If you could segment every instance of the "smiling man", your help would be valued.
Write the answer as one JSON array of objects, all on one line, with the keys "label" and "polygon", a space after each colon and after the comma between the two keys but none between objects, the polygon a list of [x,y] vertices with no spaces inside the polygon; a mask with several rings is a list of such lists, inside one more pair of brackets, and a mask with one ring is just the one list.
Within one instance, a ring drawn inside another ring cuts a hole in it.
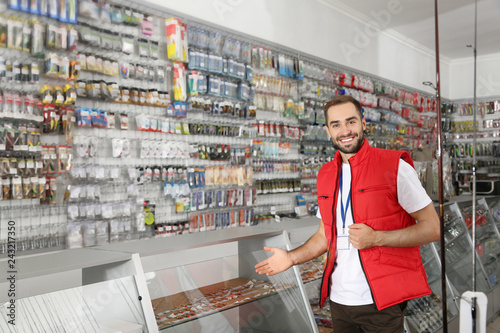
[{"label": "smiling man", "polygon": [[254,267],[259,274],[275,275],[295,265],[312,259],[327,252],[320,294],[320,306],[329,298],[334,333],[387,332],[403,332],[404,318],[407,300],[430,294],[418,246],[440,239],[439,219],[430,199],[421,185],[413,166],[413,162],[407,152],[372,148],[364,137],[367,121],[363,118],[361,104],[352,97],[343,95],[328,101],[324,109],[326,124],[325,128],[334,146],[337,150],[334,160],[324,165],[318,175],[317,182],[320,225],[318,230],[303,246],[291,251],[265,247],[274,254]]}]

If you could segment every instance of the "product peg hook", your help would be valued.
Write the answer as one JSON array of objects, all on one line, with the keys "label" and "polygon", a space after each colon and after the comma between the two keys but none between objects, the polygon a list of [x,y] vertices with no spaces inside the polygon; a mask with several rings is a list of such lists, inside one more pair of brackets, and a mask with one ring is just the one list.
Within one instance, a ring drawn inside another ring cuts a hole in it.
[{"label": "product peg hook", "polygon": [[430,86],[431,87],[435,90],[437,90],[436,86],[434,85],[435,84],[429,81],[424,81],[422,84],[426,86]]}]

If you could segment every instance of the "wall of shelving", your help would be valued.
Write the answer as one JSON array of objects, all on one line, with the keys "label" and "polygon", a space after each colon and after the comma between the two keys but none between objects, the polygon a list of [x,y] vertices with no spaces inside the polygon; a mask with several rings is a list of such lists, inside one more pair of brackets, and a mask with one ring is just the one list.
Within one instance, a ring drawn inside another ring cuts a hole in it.
[{"label": "wall of shelving", "polygon": [[[374,79],[378,76],[415,89],[433,93],[428,87],[421,86],[423,81],[433,81],[435,76],[435,58],[434,51],[419,47],[390,32],[378,31],[376,37],[365,39],[366,45],[359,47],[363,40],[362,33],[367,23],[362,21],[350,9],[339,4],[328,1],[315,1],[305,4],[300,1],[289,2],[275,1],[271,4],[264,1],[255,1],[250,4],[242,1],[227,1],[218,0],[189,2],[181,1],[170,1],[169,7],[189,17],[224,26],[237,32],[255,36],[297,51],[309,54],[335,64],[340,69],[344,66],[355,68],[357,72],[369,73]],[[473,96],[473,60],[472,53],[470,58],[452,60],[441,56],[441,95],[449,101],[460,104]],[[500,88],[500,54],[481,56],[479,51],[477,70],[477,96],[483,101],[498,100]],[[453,159],[454,177],[458,184],[457,195],[467,188],[471,171],[469,155]],[[446,133],[446,149],[451,149],[454,144],[470,144],[471,139],[455,138],[454,133]],[[492,153],[479,157],[481,167],[498,165],[498,154]],[[468,117],[455,112],[449,116],[451,122],[469,121],[472,116]],[[302,20],[321,21],[321,32],[317,31],[318,25],[294,24]],[[483,131],[482,121],[497,117],[496,113],[479,117],[479,130]],[[496,170],[487,171],[483,168],[483,174],[497,175]],[[402,6],[391,9],[394,13],[406,9]],[[496,142],[498,135],[492,135],[487,141]],[[161,1],[148,1],[158,6],[163,6]],[[489,128],[489,132],[498,130],[496,126]],[[254,17],[259,17],[259,24],[255,24]],[[327,33],[327,31],[338,32],[343,33]],[[487,180],[492,177],[482,177]],[[386,13],[392,12],[388,8]]]},{"label": "wall of shelving", "polygon": [[[473,99],[460,99],[446,106],[446,110],[443,127],[445,131],[444,142],[445,149],[451,153],[452,161],[453,181],[456,189],[457,195],[471,192],[470,186],[472,178],[474,147],[474,132]],[[498,180],[500,176],[500,123],[497,110],[500,108],[499,97],[495,98],[478,98],[476,121],[477,132],[476,141],[476,179],[482,181],[491,181]]]},{"label": "wall of shelving", "polygon": [[[172,9],[201,20],[216,23],[242,33],[251,35],[295,49],[335,63],[357,69],[361,71],[431,93],[434,91],[422,86],[422,81],[433,81],[435,76],[434,50],[425,49],[420,45],[416,45],[396,34],[379,30],[377,36],[364,40],[360,32],[364,32],[367,23],[361,20],[349,8],[337,7],[328,1],[313,1],[305,3],[297,0],[291,2],[286,0],[269,2],[263,1],[253,1],[249,4],[242,1],[185,1],[169,1],[168,6]],[[471,57],[455,60],[442,57],[440,66],[441,74],[441,95],[452,100],[473,97],[473,59],[471,50]],[[486,55],[482,56],[479,48],[478,53],[477,93],[479,97],[497,96],[500,89],[500,54]],[[322,33],[316,33],[317,25],[307,24],[299,25],[294,23],[303,19],[306,23],[321,21]],[[149,0],[148,2],[162,6],[162,1]],[[353,52],[342,51],[340,44]],[[398,10],[405,10],[404,2]],[[255,17],[259,17],[259,24],[255,24]]]},{"label": "wall of shelving", "polygon": [[[301,191],[308,205],[316,202],[314,178],[319,166],[331,158],[333,151],[322,128],[321,103],[338,94],[350,94],[362,101],[374,123],[370,139],[380,147],[414,149],[427,144],[431,137],[416,142],[417,132],[403,138],[408,127],[417,128],[417,120],[412,115],[436,109],[431,95],[406,89],[402,86],[338,67],[334,64],[284,46],[232,33],[224,28],[182,18],[188,25],[189,50],[181,60],[187,64],[188,73],[179,73],[180,78],[206,80],[206,85],[189,86],[181,99],[177,88],[187,84],[174,81],[181,65],[168,58],[164,19],[174,15],[169,11],[132,2],[121,2],[123,16],[138,17],[136,25],[112,20],[114,12],[97,27],[92,11],[81,11],[78,24],[68,30],[79,35],[69,47],[55,43],[65,38],[37,40],[46,46],[45,65],[35,84],[19,83],[9,74],[2,79],[2,87],[25,100],[26,89],[35,95],[41,90],[43,97],[35,109],[11,107],[6,97],[2,115],[4,131],[8,137],[29,134],[40,138],[33,153],[28,145],[8,145],[3,149],[2,216],[18,222],[17,250],[91,246],[136,238],[194,232],[251,224],[262,217],[268,219],[279,213],[293,213],[296,205],[295,198]],[[23,62],[42,62],[32,52],[17,50],[12,37],[0,53],[6,63],[19,57]],[[7,26],[20,25],[30,29],[32,14],[1,4],[11,19],[5,20]],[[36,16],[48,30],[63,34],[54,18]],[[147,29],[138,24],[141,13],[147,16],[152,37],[146,40]],[[72,63],[71,77],[53,64],[65,61]],[[208,52],[219,60],[220,70],[209,60],[205,66],[198,60],[209,57]],[[24,121],[41,128],[42,133],[23,130]],[[200,44],[208,30],[213,46]],[[28,182],[30,173],[36,174],[36,188]],[[221,53],[225,56],[229,69],[224,73]],[[61,84],[69,89],[65,96],[57,90]],[[224,82],[225,89],[214,89],[214,82]],[[229,53],[235,45],[241,45],[236,54]],[[234,66],[244,68],[239,72],[231,72]],[[2,252],[8,244],[4,233]],[[229,88],[239,86],[239,94]]]}]

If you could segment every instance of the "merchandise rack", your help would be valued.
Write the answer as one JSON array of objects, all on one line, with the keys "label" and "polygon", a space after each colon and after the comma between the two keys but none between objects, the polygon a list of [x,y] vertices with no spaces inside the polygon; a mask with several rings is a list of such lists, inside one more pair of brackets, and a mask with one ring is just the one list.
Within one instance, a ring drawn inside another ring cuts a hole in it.
[{"label": "merchandise rack", "polygon": [[[118,5],[154,15],[154,25],[156,30],[163,31],[162,20],[158,17],[168,17],[172,15],[182,18],[184,22],[190,25],[222,32],[227,37],[234,38],[255,45],[260,45],[292,58],[305,61],[314,66],[322,66],[330,72],[321,79],[310,74],[308,79],[314,80],[331,89],[338,87],[333,81],[335,72],[341,70],[360,75],[368,75],[358,71],[340,66],[274,43],[257,39],[251,36],[235,32],[214,24],[194,19],[188,16],[169,11],[162,7],[152,4],[145,4],[138,1],[123,1]],[[90,164],[106,166],[148,167],[164,164],[164,161],[152,159],[145,160],[137,158],[130,160],[114,160],[108,158],[111,148],[108,140],[117,139],[129,140],[133,152],[138,149],[142,140],[172,140],[191,144],[206,140],[213,143],[217,142],[220,138],[195,135],[176,135],[161,133],[151,133],[135,131],[132,124],[128,131],[78,128],[77,137],[86,137],[91,136],[100,141],[104,154],[91,160],[74,158],[74,166]],[[125,111],[129,117],[140,114],[159,116],[163,113],[161,108],[149,106],[128,105],[80,97],[77,102],[79,106],[102,108],[117,113]],[[136,54],[124,55],[115,51],[106,50],[90,45],[77,43],[77,52],[93,53],[98,56],[123,59],[132,63],[143,64],[147,61]],[[202,112],[191,112],[185,122],[204,122],[209,121],[214,124],[241,125],[248,125],[252,120],[234,120],[226,118],[213,117],[209,118]],[[265,119],[285,124],[301,126],[301,121],[293,118],[283,117],[272,111],[258,110],[258,119]],[[202,164],[209,165],[220,165],[226,163],[219,161],[185,159],[187,160],[168,160],[168,165],[191,167]],[[136,40],[141,37],[136,28],[128,26],[106,23],[98,28],[107,29],[113,33],[119,31],[131,35]],[[82,69],[81,79],[113,81],[120,81],[118,78]],[[158,191],[151,187],[146,186],[141,192],[146,200],[157,202],[166,202],[162,198],[156,195]],[[251,139],[235,137],[224,139],[233,146],[246,146],[250,144]],[[42,144],[48,144],[55,145],[64,143],[61,136],[42,136]],[[160,89],[162,85],[158,83],[148,83],[134,79],[129,79],[126,83],[144,87],[156,87]],[[151,66],[167,66],[167,75],[172,62],[163,56],[152,61]],[[58,189],[56,201],[60,203],[64,194],[63,190],[66,186],[66,181],[58,177]],[[291,79],[284,79],[295,83],[296,91],[290,92],[295,98],[299,98],[299,92],[302,82]],[[151,39],[159,42],[160,54],[165,51],[165,39],[160,32],[161,38]],[[43,83],[60,84],[60,80],[43,75]],[[30,17],[26,13],[10,10],[5,12],[24,17]],[[256,69],[255,74],[273,75],[272,71]],[[17,53],[27,57],[29,55],[8,49],[0,49],[2,53]],[[295,139],[280,138],[280,142],[300,143]],[[261,211],[266,211],[270,206],[268,200],[265,206],[254,207]],[[62,56],[69,56],[74,53],[62,50],[56,50]],[[37,16],[43,22],[55,23],[55,20]],[[285,208],[276,212],[291,213],[293,209]],[[95,24],[83,18],[77,26],[85,22],[93,26]],[[189,217],[188,213],[173,220],[182,220]],[[268,141],[279,141],[273,137],[261,137]],[[298,156],[303,157],[298,148],[292,147]],[[12,205],[10,203],[0,202],[1,207]],[[13,84],[13,89],[24,88]],[[24,224],[30,223],[22,219],[19,223]],[[226,100],[233,100],[225,97],[217,99]],[[282,207],[293,206],[293,202]],[[395,86],[404,88],[403,86],[391,83]],[[139,237],[145,236],[141,231]],[[107,146],[101,144],[108,141]],[[48,223],[45,219],[42,225]],[[239,101],[244,104],[250,102]],[[313,204],[313,199],[308,201]],[[380,78],[374,78],[382,82]],[[314,96],[307,96],[314,99]]]}]

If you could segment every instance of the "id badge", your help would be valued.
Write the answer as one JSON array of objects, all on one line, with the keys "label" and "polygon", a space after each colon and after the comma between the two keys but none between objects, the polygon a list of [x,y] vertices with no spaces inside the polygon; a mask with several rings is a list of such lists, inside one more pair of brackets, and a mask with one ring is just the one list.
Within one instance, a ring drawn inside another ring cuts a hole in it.
[{"label": "id badge", "polygon": [[337,236],[337,249],[340,250],[349,250],[350,248],[350,244],[349,237],[348,235],[344,235],[342,236]]}]

